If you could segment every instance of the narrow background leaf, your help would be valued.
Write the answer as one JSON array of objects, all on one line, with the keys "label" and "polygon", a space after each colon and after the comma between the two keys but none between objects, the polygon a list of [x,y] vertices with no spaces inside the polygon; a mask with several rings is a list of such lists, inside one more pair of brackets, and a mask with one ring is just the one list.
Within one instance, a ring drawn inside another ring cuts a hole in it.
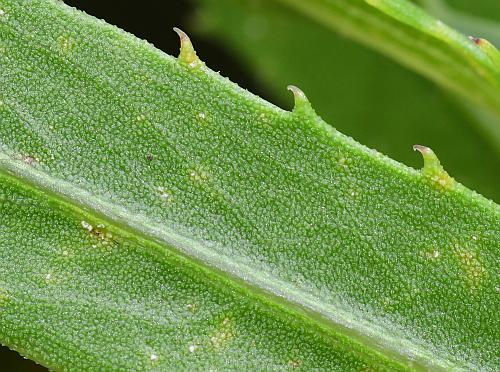
[{"label": "narrow background leaf", "polygon": [[[437,368],[494,368],[497,333],[490,325],[497,323],[498,275],[496,252],[500,244],[499,207],[451,180],[441,169],[430,169],[431,152],[421,147],[425,160],[424,172],[415,171],[362,146],[338,132],[317,117],[301,92],[294,88],[296,106],[293,112],[284,111],[241,89],[199,63],[182,63],[121,31],[53,1],[0,1],[4,15],[0,27],[3,52],[1,62],[0,167],[5,195],[3,229],[10,240],[2,249],[6,285],[3,298],[18,309],[7,317],[0,335],[9,345],[49,365],[71,367],[70,347],[88,350],[78,357],[88,364],[102,361],[103,343],[113,347],[105,362],[143,367],[162,359],[154,350],[131,346],[136,338],[119,337],[125,325],[159,331],[179,318],[160,300],[158,318],[150,318],[157,308],[146,299],[175,294],[175,277],[184,269],[187,276],[197,277],[213,291],[226,283],[222,298],[229,302],[227,293],[244,298],[233,300],[247,309],[237,315],[234,324],[241,324],[241,338],[234,337],[235,349],[198,359],[220,365],[242,357],[249,363],[299,363],[278,351],[289,350],[289,335],[295,331],[322,354],[312,356],[305,341],[303,356],[316,363],[337,344],[327,339],[321,349],[322,331],[342,341],[332,358],[347,358],[348,366],[370,358],[374,367],[399,362]],[[265,319],[272,328],[280,318],[289,330],[276,350],[262,341],[262,350],[277,351],[267,359],[255,356],[247,333],[260,332]],[[86,284],[71,279],[59,263],[61,242],[74,240],[76,272]],[[215,347],[232,334],[231,314],[208,319],[212,326],[218,325],[208,340]],[[83,321],[62,323],[79,330],[76,334],[55,327],[62,313],[74,309]],[[184,334],[173,333],[171,338],[158,336],[166,349],[181,348]],[[96,321],[92,300],[115,313]],[[171,265],[175,269],[166,289],[156,286]],[[359,352],[353,360],[341,350],[352,343]],[[84,295],[76,297],[63,290],[76,284]],[[40,319],[40,323],[15,320],[23,308],[25,319]],[[262,323],[254,312],[259,303],[263,303]],[[175,364],[185,356],[180,352],[168,357]],[[79,248],[76,242],[95,242],[103,244]],[[136,311],[137,323],[129,324],[124,320]],[[107,248],[104,256],[94,255],[92,249]],[[126,292],[131,298],[113,300]],[[6,282],[16,272],[17,281]],[[153,336],[148,342],[158,347]],[[232,355],[242,349],[245,355]]]},{"label": "narrow background leaf", "polygon": [[[222,41],[237,54],[284,107],[289,106],[289,96],[283,87],[292,82],[305,90],[321,116],[342,132],[352,136],[357,140],[411,166],[419,167],[419,160],[408,150],[414,143],[424,143],[439,151],[440,157],[447,168],[458,180],[472,187],[488,197],[498,200],[500,196],[499,184],[500,180],[500,144],[495,143],[481,129],[483,124],[456,99],[425,79],[349,39],[342,37],[298,13],[272,1],[262,1],[202,0],[193,25],[201,31],[200,35],[209,35]],[[496,125],[498,121],[485,117],[483,121]]]}]

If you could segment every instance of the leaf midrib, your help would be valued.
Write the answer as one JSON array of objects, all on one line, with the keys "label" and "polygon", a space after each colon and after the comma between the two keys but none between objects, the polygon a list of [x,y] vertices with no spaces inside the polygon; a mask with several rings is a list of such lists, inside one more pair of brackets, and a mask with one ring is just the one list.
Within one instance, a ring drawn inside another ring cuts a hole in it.
[{"label": "leaf midrib", "polygon": [[[295,290],[283,282],[278,282],[265,273],[255,273],[233,260],[226,260],[210,250],[210,243],[190,239],[187,233],[183,235],[173,227],[168,228],[160,224],[153,224],[147,217],[128,214],[126,210],[100,200],[83,189],[75,187],[69,183],[55,179],[31,166],[20,163],[0,154],[0,174],[8,174],[19,182],[41,192],[59,206],[68,205],[78,216],[87,215],[90,220],[102,219],[124,233],[147,242],[148,246],[156,246],[159,251],[169,250],[198,263],[203,267],[219,273],[221,277],[249,288],[253,293],[262,292],[274,303],[283,303],[286,308],[301,312],[323,324],[325,328],[337,330],[341,333],[366,344],[371,348],[379,351],[384,355],[408,362],[403,352],[395,353],[394,350],[406,350],[397,343],[398,339],[393,342],[391,348],[377,344],[377,333],[373,327],[365,327],[366,333],[359,332],[363,327],[358,323],[358,333],[351,331],[341,323],[352,326],[354,320],[347,315],[338,316],[340,309],[331,309],[312,298],[305,299],[303,292]],[[270,109],[283,115],[291,114],[226,81],[207,69],[202,73],[208,73],[212,79],[235,94],[249,98],[262,108]],[[373,158],[374,153],[335,131],[328,125],[322,121],[317,123],[333,136],[340,136],[343,141],[353,146],[364,156]],[[392,170],[410,176],[418,177],[419,173],[387,158],[377,159]],[[424,360],[431,360],[435,357],[424,348],[415,349],[415,345],[410,343],[408,348],[420,353]],[[173,58],[151,49],[151,55],[174,64]],[[236,273],[247,278],[249,282],[244,282]],[[442,366],[449,366],[448,361],[443,359]],[[282,283],[286,290],[280,289]],[[371,338],[367,337],[369,333],[373,334]],[[89,201],[86,205],[81,201]],[[108,81],[99,81],[100,84]],[[327,316],[332,314],[337,316]]]},{"label": "leaf midrib", "polygon": [[[259,272],[252,270],[243,263],[239,262],[232,257],[222,256],[209,248],[216,246],[211,242],[198,241],[189,237],[187,232],[181,232],[179,228],[155,223],[146,217],[129,213],[124,209],[102,200],[96,196],[63,180],[54,178],[30,165],[15,160],[0,152],[0,174],[10,178],[51,200],[59,208],[69,210],[84,220],[101,221],[115,229],[119,236],[125,236],[153,248],[162,255],[167,250],[182,257],[217,275],[220,279],[229,281],[245,288],[254,294],[264,296],[269,302],[280,305],[293,312],[312,319],[329,332],[337,332],[364,345],[370,349],[375,350],[388,358],[398,361],[404,365],[411,363],[411,368],[424,369],[429,367],[450,368],[456,366],[454,362],[443,358],[439,359],[423,346],[409,340],[385,334],[383,327],[377,326],[373,319],[361,321],[351,316],[352,311],[339,303],[334,307],[321,301],[281,280],[277,280],[268,273],[263,271]],[[378,159],[387,166],[411,176],[418,177],[418,172],[388,158]],[[328,129],[355,145],[368,156],[371,150],[367,149],[332,129],[326,123],[320,122]],[[466,188],[460,186],[459,190],[470,193]]]}]

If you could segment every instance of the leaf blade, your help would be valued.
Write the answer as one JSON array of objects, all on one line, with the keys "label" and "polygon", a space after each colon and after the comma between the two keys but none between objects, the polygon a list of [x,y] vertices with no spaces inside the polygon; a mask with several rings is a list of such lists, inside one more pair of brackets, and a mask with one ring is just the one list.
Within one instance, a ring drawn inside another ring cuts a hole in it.
[{"label": "leaf blade", "polygon": [[[353,343],[348,339],[306,319],[302,315],[281,309],[263,296],[256,295],[187,260],[128,234],[57,200],[18,183],[10,177],[0,176],[0,195],[9,195],[0,206],[2,217],[16,222],[2,230],[1,255],[3,261],[0,302],[2,326],[1,331],[2,342],[51,369],[62,370],[113,369],[218,368],[227,368],[228,363],[249,369],[272,368],[290,368],[295,365],[304,368],[401,368],[392,362]],[[25,253],[10,248],[32,240],[34,235],[39,237]],[[59,234],[46,234],[48,220],[59,229]],[[297,324],[307,328],[301,331]]]},{"label": "leaf blade", "polygon": [[[424,365],[447,366],[489,365],[495,334],[479,318],[495,320],[496,315],[478,304],[494,304],[495,252],[498,246],[498,207],[459,185],[451,190],[442,190],[421,174],[370,151],[332,129],[313,114],[285,112],[244,91],[202,66],[192,70],[124,33],[52,1],[22,2],[2,1],[10,18],[0,25],[0,34],[9,54],[2,60],[2,157],[0,168],[20,180],[57,195],[82,209],[102,214],[110,221],[126,226],[133,234],[175,249],[206,265],[245,280],[250,286],[283,296],[291,304],[302,306],[331,322],[352,327],[356,337],[368,336],[368,345],[417,360]],[[440,278],[438,267],[424,254],[435,239],[450,245],[438,265],[446,265],[445,288],[431,282]],[[439,313],[428,319],[428,310],[439,309],[480,309],[468,319],[454,319],[451,323]],[[457,339],[473,340],[480,331],[482,345],[456,344]],[[487,274],[474,283],[477,261]],[[455,253],[453,233],[463,246]],[[444,333],[420,333],[435,326]],[[395,258],[401,267],[389,271]],[[381,288],[366,285],[379,279]],[[406,298],[412,288],[419,294]],[[30,17],[23,17],[29,5]],[[457,293],[470,298],[455,298]]]},{"label": "leaf blade", "polygon": [[[500,70],[497,62],[493,60],[483,51],[475,46],[465,37],[427,14],[409,1],[393,0],[370,0],[353,2],[341,0],[321,0],[305,3],[294,0],[279,0],[284,3],[308,15],[329,27],[345,33],[351,37],[386,54],[450,90],[485,108],[497,116],[499,115],[498,106]],[[498,139],[498,133],[496,129],[494,134]]]},{"label": "leaf blade", "polygon": [[[200,38],[209,35],[223,43],[230,50],[255,74],[264,88],[260,93],[273,96],[283,108],[288,104],[289,94],[282,87],[292,82],[306,91],[317,111],[327,122],[334,123],[338,130],[400,162],[415,167],[419,166],[419,160],[408,149],[416,143],[423,143],[439,151],[440,158],[459,181],[495,201],[499,197],[497,184],[500,176],[496,170],[500,165],[500,144],[491,134],[499,123],[493,115],[479,119],[466,110],[464,100],[457,100],[434,84],[361,45],[355,43],[280,3],[270,2],[205,0],[199,2],[199,9],[192,23]],[[481,108],[471,104],[470,109],[478,112],[477,116],[486,114]]]}]

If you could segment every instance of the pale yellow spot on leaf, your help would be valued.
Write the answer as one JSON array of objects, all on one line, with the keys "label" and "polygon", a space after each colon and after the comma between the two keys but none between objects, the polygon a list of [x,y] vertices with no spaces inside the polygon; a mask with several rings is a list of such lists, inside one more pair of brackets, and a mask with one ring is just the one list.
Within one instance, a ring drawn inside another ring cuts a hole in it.
[{"label": "pale yellow spot on leaf", "polygon": [[195,169],[190,169],[188,173],[189,173],[189,178],[193,181],[197,183],[201,183],[209,179],[209,175],[206,171],[201,168],[193,168]]},{"label": "pale yellow spot on leaf", "polygon": [[430,260],[437,260],[441,256],[441,252],[439,250],[435,249],[428,250],[430,251],[425,252],[425,257]]},{"label": "pale yellow spot on leaf", "polygon": [[0,306],[6,304],[10,301],[11,297],[7,290],[3,289],[0,289]]},{"label": "pale yellow spot on leaf", "polygon": [[29,164],[27,165],[32,165],[39,162],[39,159],[35,157],[31,156],[24,156],[23,159],[24,163]]},{"label": "pale yellow spot on leaf", "polygon": [[296,359],[292,359],[294,360],[289,360],[288,362],[288,366],[292,368],[296,368],[300,367],[301,363],[301,361]]},{"label": "pale yellow spot on leaf", "polygon": [[44,278],[46,283],[52,283],[54,280],[54,276],[52,272],[48,272],[45,276],[45,278]]},{"label": "pale yellow spot on leaf", "polygon": [[476,289],[481,283],[487,273],[484,267],[483,267],[476,254],[472,251],[457,247],[455,247],[457,257],[459,261],[461,266],[465,272],[467,281],[469,285],[472,289]]},{"label": "pale yellow spot on leaf", "polygon": [[233,335],[233,326],[231,321],[229,318],[225,318],[222,323],[219,329],[214,333],[210,339],[212,345],[216,348],[221,348],[227,345],[228,342],[232,339]]},{"label": "pale yellow spot on leaf", "polygon": [[[82,228],[95,238],[98,239],[100,244],[107,245],[114,242],[114,236],[110,231],[106,231],[105,225],[101,224],[97,224],[95,227],[87,221],[82,220],[80,224],[81,224]],[[92,245],[93,249],[97,247],[96,245]]]},{"label": "pale yellow spot on leaf", "polygon": [[66,35],[63,35],[58,38],[59,46],[60,50],[64,53],[70,53],[74,48],[76,44],[74,40],[70,37]]}]

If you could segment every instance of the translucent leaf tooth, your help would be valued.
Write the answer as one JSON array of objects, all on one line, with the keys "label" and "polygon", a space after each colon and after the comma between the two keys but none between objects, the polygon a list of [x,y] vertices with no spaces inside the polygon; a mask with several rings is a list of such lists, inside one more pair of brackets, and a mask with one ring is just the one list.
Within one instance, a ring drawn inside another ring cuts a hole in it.
[{"label": "translucent leaf tooth", "polygon": [[469,36],[469,39],[475,43],[475,44],[480,45],[481,43],[481,38],[477,38],[473,36]]},{"label": "translucent leaf tooth", "polygon": [[201,63],[187,34],[175,26],[173,29],[178,35],[180,39],[180,52],[178,57],[178,61],[183,64],[191,68],[197,67]]},{"label": "translucent leaf tooth", "polygon": [[500,65],[500,51],[492,44],[487,40],[482,38],[477,38],[469,35],[469,39],[473,42],[480,48],[490,57],[493,62],[499,65]]},{"label": "translucent leaf tooth", "polygon": [[294,105],[293,112],[296,113],[303,113],[316,115],[309,101],[303,91],[297,87],[293,85],[289,85],[288,84],[287,89],[293,93],[294,97]]},{"label": "translucent leaf tooth", "polygon": [[445,171],[435,153],[428,147],[420,145],[414,145],[413,148],[415,151],[419,151],[422,155],[424,162],[424,166],[421,171],[424,176],[429,179],[434,183],[444,188],[450,189],[455,186],[455,180]]}]

